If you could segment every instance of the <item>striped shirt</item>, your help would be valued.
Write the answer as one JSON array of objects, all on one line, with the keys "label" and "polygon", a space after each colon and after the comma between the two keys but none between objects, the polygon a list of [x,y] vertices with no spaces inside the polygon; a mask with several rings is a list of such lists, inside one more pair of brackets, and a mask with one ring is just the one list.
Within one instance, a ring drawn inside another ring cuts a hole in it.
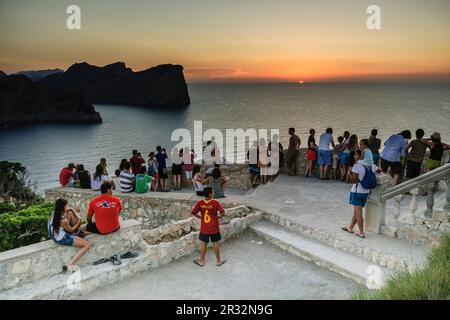
[{"label": "striped shirt", "polygon": [[134,181],[135,177],[132,173],[128,172],[130,171],[122,170],[119,176],[119,185],[122,192],[132,192],[134,189]]}]

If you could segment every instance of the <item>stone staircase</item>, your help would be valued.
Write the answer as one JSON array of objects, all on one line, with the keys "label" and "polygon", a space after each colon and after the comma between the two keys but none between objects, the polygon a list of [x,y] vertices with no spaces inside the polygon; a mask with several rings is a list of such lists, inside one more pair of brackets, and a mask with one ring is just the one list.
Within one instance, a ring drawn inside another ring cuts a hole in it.
[{"label": "stone staircase", "polygon": [[335,232],[329,232],[300,224],[293,220],[276,214],[265,213],[265,220],[252,225],[251,229],[257,234],[277,246],[301,258],[311,261],[320,266],[340,274],[372,289],[381,287],[387,278],[396,272],[414,270],[424,263],[428,250],[403,240],[394,239],[381,235],[371,234],[365,239],[361,239],[352,234]]}]

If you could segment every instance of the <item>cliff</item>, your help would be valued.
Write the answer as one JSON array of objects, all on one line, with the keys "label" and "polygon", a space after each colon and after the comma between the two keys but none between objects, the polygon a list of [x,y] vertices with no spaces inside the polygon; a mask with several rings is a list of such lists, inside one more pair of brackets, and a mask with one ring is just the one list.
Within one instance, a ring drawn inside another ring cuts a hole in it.
[{"label": "cliff", "polygon": [[2,71],[0,69],[0,77],[3,77],[7,75]]},{"label": "cliff", "polygon": [[94,107],[86,102],[80,94],[68,92],[51,91],[47,89],[23,75],[12,75],[0,77],[0,124],[30,123],[46,121],[55,122],[101,122],[102,120],[99,113],[95,111]]},{"label": "cliff", "polygon": [[95,66],[84,62],[72,65],[66,72],[48,76],[39,80],[38,83],[50,89],[81,94],[89,104],[116,104],[150,106],[186,106],[190,104],[190,100],[182,66],[169,64],[156,66],[146,70],[138,72],[134,72],[123,63],[119,62],[102,67]]},{"label": "cliff", "polygon": [[31,80],[36,81],[40,79],[50,75],[59,73],[63,73],[64,71],[60,69],[50,69],[46,70],[28,71],[21,71],[13,75],[24,75],[31,79]]}]

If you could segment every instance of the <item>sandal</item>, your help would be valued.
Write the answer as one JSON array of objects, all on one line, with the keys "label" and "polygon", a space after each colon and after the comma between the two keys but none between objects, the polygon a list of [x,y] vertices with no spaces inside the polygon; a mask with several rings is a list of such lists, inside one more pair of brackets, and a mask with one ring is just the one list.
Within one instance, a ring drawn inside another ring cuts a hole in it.
[{"label": "sandal", "polygon": [[354,233],[352,229],[351,231],[346,227],[341,227],[341,230],[345,231],[349,233]]},{"label": "sandal", "polygon": [[94,262],[93,261],[93,265],[96,265],[108,262],[110,260],[106,258],[104,258],[99,260],[98,260]]},{"label": "sandal", "polygon": [[125,253],[120,256],[120,259],[125,259],[134,258],[138,256],[138,253],[129,251]]},{"label": "sandal", "polygon": [[199,266],[202,267],[204,266],[204,264],[200,264],[200,263],[196,258],[193,262],[195,262],[193,263]]},{"label": "sandal", "polygon": [[221,266],[227,262],[227,260],[225,259],[223,260],[221,260],[220,263],[216,263],[216,266],[219,266],[217,267]]},{"label": "sandal", "polygon": [[363,239],[365,238],[365,235],[361,235],[358,233],[356,233],[356,236]]},{"label": "sandal", "polygon": [[117,254],[112,256],[107,260],[109,261],[114,265],[121,265],[122,263],[119,259],[118,255]]}]

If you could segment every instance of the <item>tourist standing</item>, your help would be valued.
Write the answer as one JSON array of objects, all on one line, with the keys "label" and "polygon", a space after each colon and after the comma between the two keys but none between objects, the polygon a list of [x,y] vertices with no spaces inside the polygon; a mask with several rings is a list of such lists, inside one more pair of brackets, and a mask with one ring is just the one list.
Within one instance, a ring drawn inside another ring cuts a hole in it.
[{"label": "tourist standing", "polygon": [[307,143],[308,143],[307,156],[307,167],[305,175],[305,177],[311,177],[313,176],[314,164],[317,159],[317,147],[315,139],[315,131],[314,129],[310,129],[309,134],[310,132]]},{"label": "tourist standing", "polygon": [[371,134],[368,140],[369,145],[368,146],[371,151],[373,156],[374,164],[378,166],[379,160],[380,159],[379,150],[381,147],[381,139],[377,138],[378,132],[378,130],[376,129],[372,129]]},{"label": "tourist standing", "polygon": [[171,157],[172,163],[172,175],[174,190],[181,190],[181,185],[182,167],[182,163],[183,149],[179,150],[175,147],[172,151],[172,159]]},{"label": "tourist standing", "polygon": [[121,191],[125,193],[129,193],[134,191],[135,181],[135,177],[131,172],[131,164],[128,160],[124,165],[124,170],[121,171],[119,177],[119,184]]},{"label": "tourist standing", "polygon": [[288,132],[290,136],[286,162],[290,171],[289,175],[291,176],[295,176],[296,174],[296,163],[298,159],[301,142],[300,138],[295,134],[295,128],[289,128]]},{"label": "tourist standing", "polygon": [[344,131],[343,135],[344,139],[342,148],[343,148],[340,159],[340,164],[342,176],[341,177],[341,181],[346,181],[347,173],[348,175],[349,165],[349,156],[350,152],[349,147],[350,132],[348,131]]},{"label": "tourist standing", "polygon": [[63,267],[63,271],[75,272],[78,268],[75,264],[91,247],[91,243],[88,241],[78,236],[74,235],[74,232],[80,227],[82,219],[78,219],[77,224],[71,225],[66,217],[66,213],[69,211],[67,199],[58,199],[55,203],[54,210],[47,223],[48,235],[53,241],[60,245],[67,246],[74,246],[80,248],[78,252],[71,258],[67,265]]},{"label": "tourist standing", "polygon": [[392,135],[388,138],[384,144],[384,148],[381,153],[380,156],[381,161],[380,164],[382,171],[385,173],[389,172],[393,180],[391,184],[394,186],[400,182],[400,176],[402,168],[401,162],[401,158],[405,156],[406,152],[406,148],[408,144],[407,140],[411,139],[411,133],[409,130],[405,130],[400,133]]},{"label": "tourist standing", "polygon": [[260,176],[260,169],[258,165],[259,163],[259,153],[258,142],[255,140],[252,145],[247,152],[248,164],[249,173],[251,182],[253,187],[257,187],[257,181]]},{"label": "tourist standing", "polygon": [[157,191],[159,182],[158,165],[158,163],[156,159],[154,151],[149,153],[148,166],[148,174],[152,177],[153,177],[151,189],[154,191]]},{"label": "tourist standing", "polygon": [[283,166],[283,147],[279,141],[279,136],[276,134],[272,136],[272,140],[269,142],[268,149],[268,154],[270,161],[269,170],[268,168],[268,173],[270,177],[270,181],[274,181],[278,175],[280,170]]},{"label": "tourist standing", "polygon": [[327,128],[325,132],[320,136],[318,150],[318,156],[319,172],[320,176],[319,179],[324,180],[329,180],[327,173],[328,173],[328,169],[331,165],[331,158],[330,143],[334,150],[335,145],[332,134],[333,132],[332,128]]},{"label": "tourist standing", "polygon": [[195,165],[195,158],[197,157],[193,149],[189,149],[189,147],[185,147],[184,149],[183,156],[183,168],[187,182],[187,187],[190,188],[193,183],[192,181],[193,177],[193,172]]},{"label": "tourist standing", "polygon": [[353,233],[353,229],[356,224],[358,225],[359,232],[355,235],[361,238],[365,238],[363,213],[362,211],[365,206],[370,193],[370,189],[363,188],[362,182],[369,169],[373,174],[380,171],[374,164],[368,165],[362,160],[362,150],[356,150],[354,157],[355,163],[351,170],[351,178],[353,185],[350,192],[349,203],[354,207],[352,219],[350,225],[340,228],[343,230],[350,233]]},{"label": "tourist standing", "polygon": [[75,165],[74,163],[69,163],[67,167],[63,168],[60,173],[59,178],[60,185],[63,187],[68,187],[72,186],[73,182],[74,171]]},{"label": "tourist standing", "polygon": [[439,132],[434,132],[429,139],[422,139],[422,142],[428,146],[430,150],[430,154],[426,163],[426,168],[427,172],[434,170],[441,166],[442,159],[444,150],[449,150],[449,145],[441,142],[441,136]]},{"label": "tourist standing", "polygon": [[422,142],[425,133],[423,129],[417,129],[415,133],[416,139],[410,141],[406,148],[405,154],[407,159],[406,164],[406,179],[412,179],[417,177],[420,175],[422,167],[427,148],[427,144]]},{"label": "tourist standing", "polygon": [[353,166],[355,162],[355,152],[360,149],[358,149],[358,138],[356,134],[352,134],[349,138],[348,143],[349,156],[348,163],[348,169],[347,173],[346,182],[349,183],[351,182],[351,175],[352,175],[351,171]]},{"label": "tourist standing", "polygon": [[259,146],[259,151],[258,149],[259,154],[258,161],[258,166],[260,170],[260,174],[261,182],[262,184],[266,184],[269,176],[269,171],[268,171],[270,160],[269,162],[267,143],[266,145],[266,141],[264,138],[260,138],[258,146]]},{"label": "tourist standing", "polygon": [[[120,229],[120,224],[119,215],[123,208],[121,200],[119,198],[112,195],[112,185],[108,182],[106,182],[101,185],[101,195],[94,198],[89,205],[87,215],[87,223],[86,229],[87,231],[99,234],[108,234],[116,231]],[[95,222],[91,219],[95,216]]]},{"label": "tourist standing", "polygon": [[[202,267],[205,265],[205,257],[208,243],[211,239],[213,249],[216,257],[216,266],[222,266],[227,260],[221,259],[220,250],[218,243],[221,239],[219,219],[222,218],[225,211],[221,204],[216,200],[214,200],[214,193],[212,188],[208,187],[204,189],[205,199],[200,201],[193,207],[192,212],[193,215],[201,220],[199,239],[201,241],[199,258],[194,260],[195,264]],[[201,216],[197,216],[199,212]]]},{"label": "tourist standing", "polygon": [[145,160],[140,156],[138,150],[133,150],[132,153],[132,157],[130,158],[131,168],[133,174],[136,175],[138,174],[142,165],[145,164]]},{"label": "tourist standing", "polygon": [[166,164],[167,155],[166,153],[166,149],[161,147],[162,146],[157,146],[156,151],[157,149],[156,159],[158,163],[158,172],[161,183],[162,191],[164,192],[168,192],[168,184],[167,182],[168,178],[168,174]]},{"label": "tourist standing", "polygon": [[[335,147],[333,151],[333,161],[332,165],[333,173],[333,178],[334,180],[338,180],[338,177],[337,172],[339,167],[340,169],[340,158],[343,148],[343,143],[344,139],[343,136],[339,136],[338,139],[338,143]],[[342,170],[340,170],[341,174],[342,177]]]}]

